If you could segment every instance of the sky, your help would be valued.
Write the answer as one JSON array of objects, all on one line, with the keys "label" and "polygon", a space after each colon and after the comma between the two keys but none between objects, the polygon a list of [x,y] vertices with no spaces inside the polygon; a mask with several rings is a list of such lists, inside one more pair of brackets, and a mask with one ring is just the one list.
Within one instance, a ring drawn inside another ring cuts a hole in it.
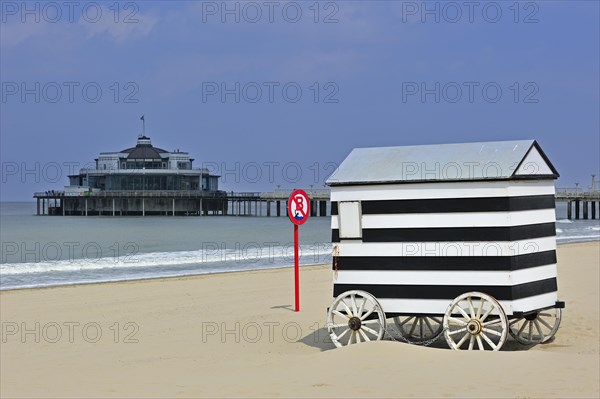
[{"label": "sky", "polygon": [[1,0],[0,39],[0,153],[2,169],[0,201],[30,201],[34,192],[59,189],[68,183],[67,175],[89,165],[99,153],[132,147],[143,128],[140,116],[144,115],[146,133],[161,149],[189,151],[196,165],[221,175],[221,188],[230,191],[270,191],[277,187],[323,188],[324,180],[353,148],[526,139],[536,139],[561,175],[557,187],[589,187],[592,173],[600,176],[600,27],[600,1],[451,2],[443,1],[229,1],[29,2]]}]

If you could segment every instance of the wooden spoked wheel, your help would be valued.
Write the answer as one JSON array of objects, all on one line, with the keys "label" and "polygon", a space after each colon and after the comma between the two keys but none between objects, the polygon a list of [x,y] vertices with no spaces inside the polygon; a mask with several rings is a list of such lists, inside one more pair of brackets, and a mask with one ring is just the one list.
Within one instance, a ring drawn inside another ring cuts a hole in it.
[{"label": "wooden spoked wheel", "polygon": [[559,327],[562,317],[562,312],[560,308],[547,309],[519,318],[510,321],[509,326],[509,332],[513,338],[523,345],[528,345],[548,342],[556,333]]},{"label": "wooden spoked wheel", "polygon": [[443,330],[443,321],[442,316],[424,315],[412,315],[408,316],[400,316],[392,318],[401,336],[408,341],[412,343],[421,343],[430,342],[440,335]]},{"label": "wooden spoked wheel", "polygon": [[376,340],[380,340],[384,337],[386,323],[385,318],[385,314],[381,306],[375,297],[366,292],[357,290],[345,292],[338,296],[334,301],[328,311],[327,324],[329,334],[333,343],[338,347],[346,346],[351,344]]},{"label": "wooden spoked wheel", "polygon": [[444,335],[450,348],[455,350],[462,349],[474,350],[472,349],[499,351],[506,340],[508,333],[508,321],[505,313],[500,304],[492,296],[479,292],[468,292],[457,297],[448,307],[443,319]]}]

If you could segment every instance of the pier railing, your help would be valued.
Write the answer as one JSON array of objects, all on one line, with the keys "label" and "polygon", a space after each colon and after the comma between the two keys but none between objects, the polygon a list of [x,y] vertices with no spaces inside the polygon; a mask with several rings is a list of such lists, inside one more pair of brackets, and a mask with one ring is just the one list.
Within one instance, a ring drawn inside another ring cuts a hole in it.
[{"label": "pier railing", "polygon": [[168,173],[189,174],[208,174],[211,172],[206,168],[177,169],[167,168],[145,169],[108,168],[110,169],[82,168],[78,171],[80,175],[117,175],[121,174],[134,175],[151,175]]},{"label": "pier railing", "polygon": [[[293,189],[276,189],[272,192],[264,192],[260,194],[262,199],[277,200],[287,200],[292,193]],[[304,189],[310,198],[316,200],[329,200],[330,196],[330,189],[310,189]]]},{"label": "pier railing", "polygon": [[33,197],[40,198],[82,197],[99,198],[111,198],[120,197],[124,198],[143,197],[181,198],[222,198],[229,195],[222,191],[213,192],[207,191],[171,190],[114,190],[106,191],[96,191],[73,192],[73,193],[61,191],[36,192]]},{"label": "pier railing", "polygon": [[555,195],[556,199],[561,200],[600,200],[600,190],[594,190],[586,191],[583,189],[576,187],[572,188],[556,188],[556,192]]},{"label": "pier railing", "polygon": [[[86,197],[95,198],[142,198],[214,198],[219,199],[224,197],[233,198],[240,198],[270,200],[287,200],[293,190],[291,189],[277,189],[272,192],[249,192],[201,191],[179,190],[113,190],[73,192],[57,191],[38,192],[34,193],[34,198]],[[330,191],[326,189],[309,189],[305,190],[311,199],[320,200],[329,200],[330,195]]]}]

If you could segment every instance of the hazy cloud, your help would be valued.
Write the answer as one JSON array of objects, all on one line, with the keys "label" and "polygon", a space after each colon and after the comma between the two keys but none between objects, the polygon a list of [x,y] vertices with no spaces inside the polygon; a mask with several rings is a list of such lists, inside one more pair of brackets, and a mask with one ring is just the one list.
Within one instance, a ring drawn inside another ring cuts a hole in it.
[{"label": "hazy cloud", "polygon": [[139,12],[127,19],[119,17],[116,22],[114,13],[105,6],[98,6],[101,11],[98,18],[86,19],[82,17],[72,21],[67,17],[62,18],[55,21],[48,20],[45,15],[28,17],[24,21],[19,15],[3,16],[3,20],[0,26],[0,48],[9,49],[21,46],[31,40],[49,40],[53,42],[69,38],[78,37],[88,39],[104,36],[119,44],[147,36],[154,28],[158,21],[157,17],[148,13],[144,14]]}]

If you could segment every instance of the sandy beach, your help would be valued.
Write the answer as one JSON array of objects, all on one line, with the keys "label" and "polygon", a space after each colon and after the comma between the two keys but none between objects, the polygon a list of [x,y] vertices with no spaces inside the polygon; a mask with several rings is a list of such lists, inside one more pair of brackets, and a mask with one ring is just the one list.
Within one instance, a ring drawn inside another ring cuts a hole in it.
[{"label": "sandy beach", "polygon": [[328,341],[325,327],[326,309],[331,304],[332,280],[330,266],[304,267],[301,271],[301,313],[293,313],[293,272],[291,268],[261,271],[154,280],[7,291],[0,293],[0,316],[2,324],[0,395],[4,397],[374,397],[600,397],[599,270],[600,242],[559,245],[559,295],[566,303],[562,324],[555,339],[547,344],[524,348],[510,339],[501,352],[451,351],[442,344],[427,348],[386,340],[337,349]]}]

